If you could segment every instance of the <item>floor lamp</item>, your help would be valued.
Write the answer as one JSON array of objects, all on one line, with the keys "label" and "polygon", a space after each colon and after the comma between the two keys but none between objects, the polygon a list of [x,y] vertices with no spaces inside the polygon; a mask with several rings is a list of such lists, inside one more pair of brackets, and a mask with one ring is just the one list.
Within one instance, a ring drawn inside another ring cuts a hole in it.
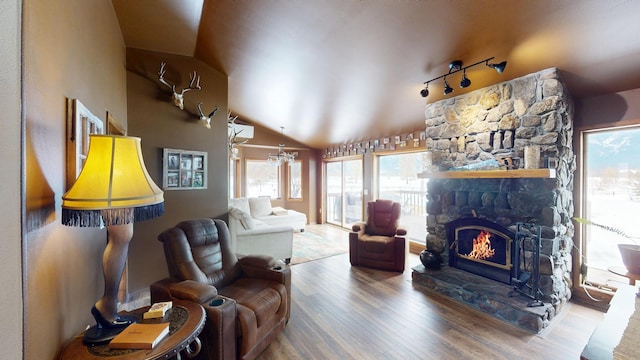
[{"label": "floor lamp", "polygon": [[97,323],[86,331],[83,340],[88,345],[104,343],[110,340],[132,323],[135,319],[117,315],[118,290],[128,253],[129,244],[133,234],[133,223],[157,217],[164,213],[163,192],[152,180],[145,167],[140,144],[140,138],[111,135],[90,135],[88,155],[81,173],[72,187],[62,198],[62,224],[69,226],[84,227],[107,227],[107,244],[103,254],[102,263],[105,285],[103,297],[99,299],[90,310]]}]

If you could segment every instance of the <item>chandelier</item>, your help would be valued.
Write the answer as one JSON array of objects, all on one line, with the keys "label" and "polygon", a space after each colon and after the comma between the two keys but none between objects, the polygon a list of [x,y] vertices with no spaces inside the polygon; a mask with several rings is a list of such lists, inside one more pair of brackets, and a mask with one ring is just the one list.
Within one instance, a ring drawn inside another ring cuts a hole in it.
[{"label": "chandelier", "polygon": [[[279,166],[287,163],[292,166],[295,160],[295,155],[291,153],[284,152],[284,140],[278,145],[278,152],[276,155],[270,154],[269,155],[267,160],[270,165],[275,166]],[[284,127],[280,127],[281,131],[282,139],[284,139]]]}]

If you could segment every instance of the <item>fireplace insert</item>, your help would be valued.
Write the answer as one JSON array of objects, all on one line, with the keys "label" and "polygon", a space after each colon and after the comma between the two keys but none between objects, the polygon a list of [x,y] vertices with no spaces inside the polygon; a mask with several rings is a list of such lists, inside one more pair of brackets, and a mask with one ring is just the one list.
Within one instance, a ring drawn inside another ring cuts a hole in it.
[{"label": "fireplace insert", "polygon": [[510,230],[492,221],[480,218],[468,217],[457,219],[448,223],[446,227],[449,247],[449,266],[457,268],[483,276],[494,280],[509,284],[515,275],[513,243],[514,235]]}]

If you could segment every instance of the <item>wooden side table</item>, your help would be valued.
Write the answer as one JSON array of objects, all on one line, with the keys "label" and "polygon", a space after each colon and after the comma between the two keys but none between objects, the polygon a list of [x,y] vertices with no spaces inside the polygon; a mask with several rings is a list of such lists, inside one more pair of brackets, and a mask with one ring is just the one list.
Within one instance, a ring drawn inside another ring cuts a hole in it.
[{"label": "wooden side table", "polygon": [[78,360],[93,359],[107,360],[116,358],[120,360],[138,360],[167,359],[172,358],[181,359],[181,351],[186,350],[189,357],[196,356],[200,349],[200,341],[197,337],[203,329],[206,317],[203,307],[195,302],[183,301],[173,301],[173,307],[167,313],[163,319],[153,319],[143,320],[142,315],[149,307],[140,308],[126,315],[136,315],[142,323],[170,321],[170,333],[151,350],[123,350],[111,349],[108,344],[93,346],[87,346],[83,344],[83,334],[78,335],[63,350],[60,359]]},{"label": "wooden side table", "polygon": [[609,272],[625,277],[629,279],[629,285],[635,285],[635,281],[640,280],[640,274],[635,274],[628,272],[626,268],[622,266],[615,266],[613,267],[609,267],[608,270]]}]

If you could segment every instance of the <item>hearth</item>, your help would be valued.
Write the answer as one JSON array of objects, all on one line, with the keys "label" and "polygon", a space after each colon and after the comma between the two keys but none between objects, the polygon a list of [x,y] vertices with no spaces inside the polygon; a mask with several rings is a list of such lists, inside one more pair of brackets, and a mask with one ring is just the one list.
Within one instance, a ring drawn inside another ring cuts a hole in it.
[{"label": "hearth", "polygon": [[508,284],[516,277],[516,261],[513,250],[514,242],[514,233],[494,222],[486,219],[471,217],[466,217],[451,221],[446,226],[447,236],[449,247],[449,266],[457,268]]}]

